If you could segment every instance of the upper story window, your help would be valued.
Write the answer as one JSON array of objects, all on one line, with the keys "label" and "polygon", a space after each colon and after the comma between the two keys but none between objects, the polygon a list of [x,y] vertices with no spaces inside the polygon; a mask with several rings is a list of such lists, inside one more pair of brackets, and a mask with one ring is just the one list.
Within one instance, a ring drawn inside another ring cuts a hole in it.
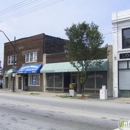
[{"label": "upper story window", "polygon": [[17,59],[17,56],[15,54],[15,63],[14,61],[14,56],[12,55],[10,56],[8,56],[7,64],[10,65],[14,65],[12,64],[16,63]]},{"label": "upper story window", "polygon": [[25,63],[32,62],[37,62],[37,52],[29,52],[31,53],[26,53],[25,56]]},{"label": "upper story window", "polygon": [[130,28],[126,28],[128,29],[123,29],[122,32],[122,47],[123,49],[128,48],[130,48]]}]

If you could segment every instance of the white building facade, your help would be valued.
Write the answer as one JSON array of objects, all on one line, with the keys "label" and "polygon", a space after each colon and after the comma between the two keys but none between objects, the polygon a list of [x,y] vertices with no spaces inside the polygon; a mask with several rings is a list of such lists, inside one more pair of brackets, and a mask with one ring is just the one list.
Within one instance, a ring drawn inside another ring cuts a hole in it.
[{"label": "white building facade", "polygon": [[113,32],[113,97],[124,96],[130,96],[130,10],[126,10],[124,11],[116,12],[112,14],[112,18]]}]

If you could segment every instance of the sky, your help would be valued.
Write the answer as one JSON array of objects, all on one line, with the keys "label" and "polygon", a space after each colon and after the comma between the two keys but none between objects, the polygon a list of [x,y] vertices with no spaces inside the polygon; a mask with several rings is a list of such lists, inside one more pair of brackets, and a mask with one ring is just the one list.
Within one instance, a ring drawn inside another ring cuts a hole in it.
[{"label": "sky", "polygon": [[[74,24],[83,23],[81,22],[91,23],[92,21],[99,26],[99,31],[103,34],[104,40],[104,45],[109,44],[107,45],[112,45],[112,26],[111,21],[112,13],[130,9],[130,0],[0,0],[0,30],[4,31],[4,32],[8,37],[11,41],[13,41],[15,36],[17,40],[18,39],[27,37],[43,33],[53,36],[58,37],[65,39],[67,39],[67,37],[64,30],[68,27],[71,27],[73,23]],[[4,43],[8,42],[7,38],[0,31],[0,59],[2,63],[2,67],[3,65]]]}]

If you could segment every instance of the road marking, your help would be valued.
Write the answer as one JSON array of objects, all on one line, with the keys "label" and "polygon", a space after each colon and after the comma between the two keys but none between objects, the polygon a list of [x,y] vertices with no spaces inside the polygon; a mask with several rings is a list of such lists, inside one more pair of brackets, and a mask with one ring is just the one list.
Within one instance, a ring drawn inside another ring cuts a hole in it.
[{"label": "road marking", "polygon": [[4,99],[0,99],[0,102],[9,104],[13,105],[11,104],[15,105],[19,105],[28,107],[32,108],[30,107],[35,108],[45,110],[58,112],[62,112],[66,113],[79,115],[83,116],[87,116],[99,118],[106,117],[106,119],[117,120],[121,119],[121,117],[117,117],[106,115],[101,113],[99,116],[99,114],[95,114],[87,112],[75,110],[73,110],[61,108],[60,109],[52,106],[48,107],[40,105],[30,103],[26,103],[19,101],[12,101]]}]

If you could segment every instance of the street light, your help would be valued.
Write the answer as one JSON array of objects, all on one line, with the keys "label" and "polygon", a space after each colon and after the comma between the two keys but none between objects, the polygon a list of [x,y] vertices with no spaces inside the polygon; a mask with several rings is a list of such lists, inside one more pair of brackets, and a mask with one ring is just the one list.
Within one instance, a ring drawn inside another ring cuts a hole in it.
[{"label": "street light", "polygon": [[16,70],[15,61],[15,54],[17,53],[16,49],[15,44],[12,43],[5,33],[1,30],[0,31],[1,32],[2,32],[8,40],[9,42],[12,46],[14,51],[13,58],[13,71],[12,75],[13,79],[13,92],[15,92],[15,85],[14,87],[15,83],[14,80],[15,82],[15,74]]}]

